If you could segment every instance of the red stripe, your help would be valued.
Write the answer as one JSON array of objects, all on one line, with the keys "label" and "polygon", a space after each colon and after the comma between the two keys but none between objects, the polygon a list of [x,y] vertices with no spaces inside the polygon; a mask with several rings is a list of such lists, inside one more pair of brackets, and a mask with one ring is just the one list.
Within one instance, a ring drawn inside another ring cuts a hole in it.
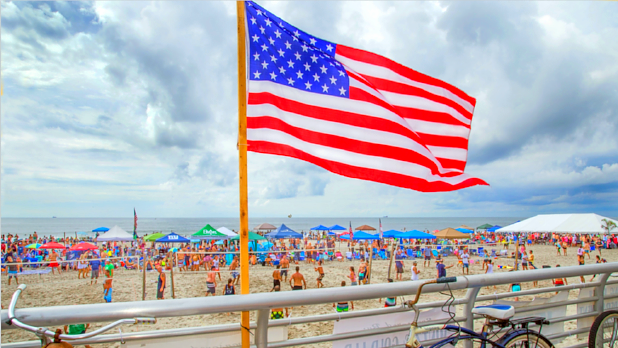
[{"label": "red stripe", "polygon": [[[472,119],[472,114],[460,105],[452,100],[445,97],[436,95],[419,88],[396,82],[368,76],[364,76],[376,89],[399,94],[418,96],[435,102],[441,104],[451,107],[460,113],[464,117],[470,120]],[[462,122],[454,118],[453,118],[456,122]],[[450,117],[454,117],[448,114]]]},{"label": "red stripe", "polygon": [[397,73],[410,79],[416,81],[426,84],[441,87],[448,90],[452,93],[469,102],[473,106],[475,106],[476,102],[475,98],[469,96],[458,88],[438,79],[428,76],[413,70],[389,59],[373,53],[337,44],[336,53],[354,60],[385,67],[392,70]]},{"label": "red stripe", "polygon": [[403,188],[411,189],[423,192],[435,192],[452,191],[476,185],[489,185],[484,181],[477,178],[470,178],[458,184],[451,184],[443,182],[429,182],[423,179],[384,171],[353,166],[316,157],[289,146],[260,141],[248,141],[248,151],[285,156],[296,158],[312,163],[334,173],[347,177],[378,182]]},{"label": "red stripe", "polygon": [[443,168],[448,169],[455,169],[459,170],[463,172],[465,168],[466,164],[466,161],[461,161],[452,159],[438,158],[437,159],[441,164]]},{"label": "red stripe", "polygon": [[371,143],[339,136],[312,131],[302,128],[292,126],[277,118],[266,116],[261,117],[247,117],[247,129],[258,129],[262,128],[278,130],[306,142],[323,146],[366,155],[392,159],[411,163],[415,163],[430,169],[432,174],[444,177],[451,177],[461,174],[456,172],[440,173],[436,164],[425,157],[411,150],[387,145]]},{"label": "red stripe", "polygon": [[[421,138],[409,128],[395,122],[375,117],[310,105],[287,99],[265,92],[261,93],[249,93],[248,102],[249,105],[268,104],[276,105],[280,109],[288,112],[300,114],[312,118],[360,127],[397,134],[407,137],[423,146]],[[371,102],[377,101],[394,113],[397,113],[390,105],[385,103],[365,92],[355,88],[351,88],[350,94],[363,95],[365,100]]]},{"label": "red stripe", "polygon": [[417,133],[422,140],[425,145],[432,146],[447,147],[458,148],[467,150],[468,146],[468,139],[463,138],[459,137],[454,137],[438,135],[431,134]]}]

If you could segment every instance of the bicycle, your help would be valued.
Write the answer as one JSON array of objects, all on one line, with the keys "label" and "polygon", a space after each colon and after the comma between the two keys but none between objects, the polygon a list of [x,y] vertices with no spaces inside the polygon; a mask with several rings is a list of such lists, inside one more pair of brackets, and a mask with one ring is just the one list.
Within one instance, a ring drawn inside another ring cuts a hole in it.
[{"label": "bicycle", "polygon": [[602,313],[595,319],[590,329],[588,341],[588,348],[614,347],[618,347],[618,310],[610,310]]},{"label": "bicycle", "polygon": [[[488,345],[495,348],[514,348],[518,347],[533,348],[553,348],[551,341],[540,333],[543,324],[550,324],[544,317],[530,317],[511,320],[515,313],[513,306],[503,305],[491,305],[475,307],[471,312],[485,317],[486,321],[480,333],[457,325],[448,325],[419,328],[417,323],[420,313],[416,305],[419,299],[423,287],[428,284],[446,284],[458,281],[456,277],[444,277],[422,283],[418,289],[414,300],[405,302],[408,307],[414,310],[415,316],[410,328],[409,338],[405,346],[409,348],[418,348],[422,346],[416,336],[421,333],[438,330],[444,330],[454,333],[448,337],[430,346],[431,348],[452,347],[461,341],[469,341],[473,343],[480,342],[480,348],[486,348]],[[528,326],[531,322],[540,326],[539,331],[530,330]],[[449,286],[447,285],[451,296],[444,305],[455,299]],[[504,334],[500,335],[501,331],[510,326]],[[493,334],[494,326],[500,328]],[[449,311],[452,320],[455,314]],[[489,337],[492,332],[493,336]],[[493,338],[499,335],[496,339]]]},{"label": "bicycle", "polygon": [[[126,324],[156,324],[156,318],[142,317],[138,317],[131,319],[122,319],[89,333],[74,335],[61,334],[61,329],[57,329],[55,332],[43,327],[35,327],[24,323],[18,320],[15,316],[15,307],[21,293],[27,287],[25,284],[21,284],[12,296],[8,309],[8,319],[6,323],[9,325],[14,325],[24,330],[32,332],[36,334],[40,338],[42,347],[53,347],[53,346],[70,348],[73,346],[66,342],[62,342],[62,340],[68,341],[84,339],[96,336],[118,326]],[[53,338],[52,342],[49,341]]]}]

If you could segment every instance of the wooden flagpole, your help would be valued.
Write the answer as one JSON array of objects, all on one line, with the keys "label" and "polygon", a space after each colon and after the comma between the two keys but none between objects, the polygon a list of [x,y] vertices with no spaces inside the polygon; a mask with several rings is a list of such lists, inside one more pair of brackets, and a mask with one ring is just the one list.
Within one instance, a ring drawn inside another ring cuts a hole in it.
[{"label": "wooden flagpole", "polygon": [[[239,153],[239,176],[240,210],[240,273],[241,295],[250,294],[249,279],[248,235],[248,195],[247,172],[247,135],[246,104],[247,100],[246,87],[246,51],[245,18],[245,5],[244,1],[237,1],[237,15],[238,73],[238,141],[237,146]],[[242,348],[250,348],[250,319],[248,310],[241,312],[241,336]]]}]

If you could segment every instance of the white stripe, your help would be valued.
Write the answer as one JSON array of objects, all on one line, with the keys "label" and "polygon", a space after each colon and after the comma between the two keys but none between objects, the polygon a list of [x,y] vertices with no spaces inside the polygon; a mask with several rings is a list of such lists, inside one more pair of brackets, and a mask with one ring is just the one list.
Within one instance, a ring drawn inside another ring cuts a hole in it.
[{"label": "white stripe", "polygon": [[424,179],[430,182],[444,182],[453,185],[460,183],[467,179],[471,178],[468,174],[463,174],[453,177],[442,177],[432,174],[428,168],[417,164],[380,157],[364,155],[305,142],[286,133],[271,129],[247,129],[247,139],[250,141],[263,141],[278,144],[286,145],[322,159],[358,167],[379,170]]},{"label": "white stripe", "polygon": [[471,120],[467,118],[453,108],[445,104],[439,103],[422,97],[410,95],[395,93],[382,90],[378,90],[386,99],[390,104],[398,106],[428,111],[445,113],[450,115],[457,120],[467,125],[471,125]]},{"label": "white stripe", "polygon": [[[438,168],[441,169],[441,165],[434,154],[427,148],[411,139],[399,134],[350,125],[342,123],[334,122],[308,117],[298,114],[284,111],[271,104],[261,104],[259,105],[248,105],[247,112],[247,117],[271,116],[277,118],[290,125],[299,128],[320,133],[344,137],[349,139],[358,140],[371,143],[396,147],[410,150],[415,152],[435,163]],[[451,172],[452,170],[442,170],[441,173]]]},{"label": "white stripe", "polygon": [[409,123],[410,127],[417,133],[429,134],[443,136],[448,136],[459,137],[463,138],[468,139],[470,131],[471,130],[463,126],[459,126],[446,124],[406,118],[405,120]]},{"label": "white stripe", "polygon": [[467,150],[459,148],[434,146],[427,145],[431,152],[438,158],[448,159],[462,161],[466,162],[467,158]]},{"label": "white stripe", "polygon": [[342,63],[358,74],[365,75],[387,80],[395,81],[414,87],[420,88],[435,95],[447,98],[455,102],[472,114],[474,111],[474,106],[467,101],[461,98],[447,89],[438,86],[425,84],[417,81],[412,80],[389,69],[381,66],[358,61],[352,59],[341,55],[342,54],[336,54],[335,58]]},{"label": "white stripe", "polygon": [[363,90],[368,93],[385,102],[385,103],[389,103],[386,99],[379,91],[375,89],[370,87],[362,81],[357,80],[355,76],[349,76],[349,86],[357,88]]}]

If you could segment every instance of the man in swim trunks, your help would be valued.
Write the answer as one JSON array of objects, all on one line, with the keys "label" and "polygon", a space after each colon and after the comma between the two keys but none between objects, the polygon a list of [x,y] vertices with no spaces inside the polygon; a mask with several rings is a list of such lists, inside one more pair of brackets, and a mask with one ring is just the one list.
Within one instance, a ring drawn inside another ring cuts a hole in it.
[{"label": "man in swim trunks", "polygon": [[[387,297],[385,300],[384,308],[385,307],[392,307],[396,306],[396,297],[390,298]],[[389,278],[388,281],[390,283],[394,282],[393,281],[393,279]],[[381,302],[381,297],[379,300],[380,304]]]},{"label": "man in swim trunks", "polygon": [[[284,308],[273,308],[271,311],[271,315],[270,319],[272,320],[279,319],[283,319],[284,317],[284,316],[283,312]],[[274,287],[274,291],[277,292],[281,291],[280,290],[280,285],[278,285]],[[287,306],[285,309],[285,317],[286,317],[289,315]]]},{"label": "man in swim trunks", "polygon": [[112,280],[110,271],[105,271],[106,279],[103,285],[104,293],[104,300],[107,304],[112,302],[112,286],[113,278]]},{"label": "man in swim trunks", "polygon": [[52,270],[52,274],[56,273],[54,272],[55,268],[58,272],[59,275],[60,273],[60,268],[58,263],[57,260],[59,256],[55,251],[56,250],[52,250],[51,255],[50,253],[49,259],[50,261],[49,266]]},{"label": "man in swim trunks", "polygon": [[[401,260],[396,260],[395,264],[396,266],[396,279],[401,280],[403,280],[404,266],[404,264],[402,260],[400,259]],[[401,257],[400,255],[396,255],[395,257],[397,258],[398,256]]]},{"label": "man in swim trunks", "polygon": [[238,267],[238,256],[234,256],[234,258],[229,268],[230,272],[231,271],[233,272],[231,273],[234,280],[234,284],[238,284],[240,279],[239,274],[240,273],[236,270]]},{"label": "man in swim trunks", "polygon": [[424,260],[423,265],[424,267],[429,266],[431,265],[430,260],[431,262],[432,255],[432,251],[431,246],[426,246],[425,250],[424,251]]},{"label": "man in swim trunks", "polygon": [[296,271],[297,272],[292,275],[291,275],[289,283],[292,288],[292,290],[302,290],[304,285],[304,289],[306,289],[306,282],[304,277],[299,271],[299,266],[296,266]]},{"label": "man in swim trunks", "polygon": [[322,262],[321,259],[318,263],[317,267],[315,269],[319,274],[318,278],[316,278],[317,282],[317,288],[324,287],[323,283],[322,282],[323,279],[325,274],[322,266]]},{"label": "man in swim trunks", "polygon": [[280,261],[281,269],[280,273],[281,275],[281,279],[284,279],[285,282],[289,281],[288,280],[288,274],[289,262],[290,262],[285,253]]},{"label": "man in swim trunks", "polygon": [[[94,284],[96,284],[98,280],[99,276],[100,270],[101,261],[97,259],[94,259],[90,261],[91,273],[91,286],[93,283],[93,278],[94,280]],[[97,254],[93,255],[93,258],[97,258]]]},{"label": "man in swim trunks", "polygon": [[[17,275],[18,271],[18,266],[14,264],[9,264],[8,267],[8,285],[11,285],[11,278],[15,277],[16,283],[16,284],[20,284],[19,283]],[[7,254],[6,261],[8,263],[14,263],[16,262],[15,253],[12,252],[14,251],[12,251]]]},{"label": "man in swim trunks", "polygon": [[216,284],[217,286],[216,279],[216,271],[214,270],[214,266],[211,266],[211,271],[207,272],[207,277],[206,284],[207,288],[205,297],[206,296],[208,296],[209,292],[213,296],[217,295],[216,294]]},{"label": "man in swim trunks", "polygon": [[[335,310],[339,313],[344,312],[348,312],[349,308],[348,302],[336,302],[338,303],[333,303],[333,307],[337,309]],[[346,286],[346,281],[342,281],[341,286],[344,287]],[[351,309],[354,310],[354,308],[353,301],[350,301],[351,305]]]},{"label": "man in swim trunks", "polygon": [[275,290],[276,286],[280,288],[281,280],[280,265],[277,265],[276,268],[273,273],[273,287],[271,290],[271,292]]},{"label": "man in swim trunks", "polygon": [[[86,331],[90,326],[89,322],[86,324],[78,324],[64,325],[64,333],[68,335],[80,335],[86,333]],[[86,348],[91,348],[91,346],[89,345],[85,345]]]}]

